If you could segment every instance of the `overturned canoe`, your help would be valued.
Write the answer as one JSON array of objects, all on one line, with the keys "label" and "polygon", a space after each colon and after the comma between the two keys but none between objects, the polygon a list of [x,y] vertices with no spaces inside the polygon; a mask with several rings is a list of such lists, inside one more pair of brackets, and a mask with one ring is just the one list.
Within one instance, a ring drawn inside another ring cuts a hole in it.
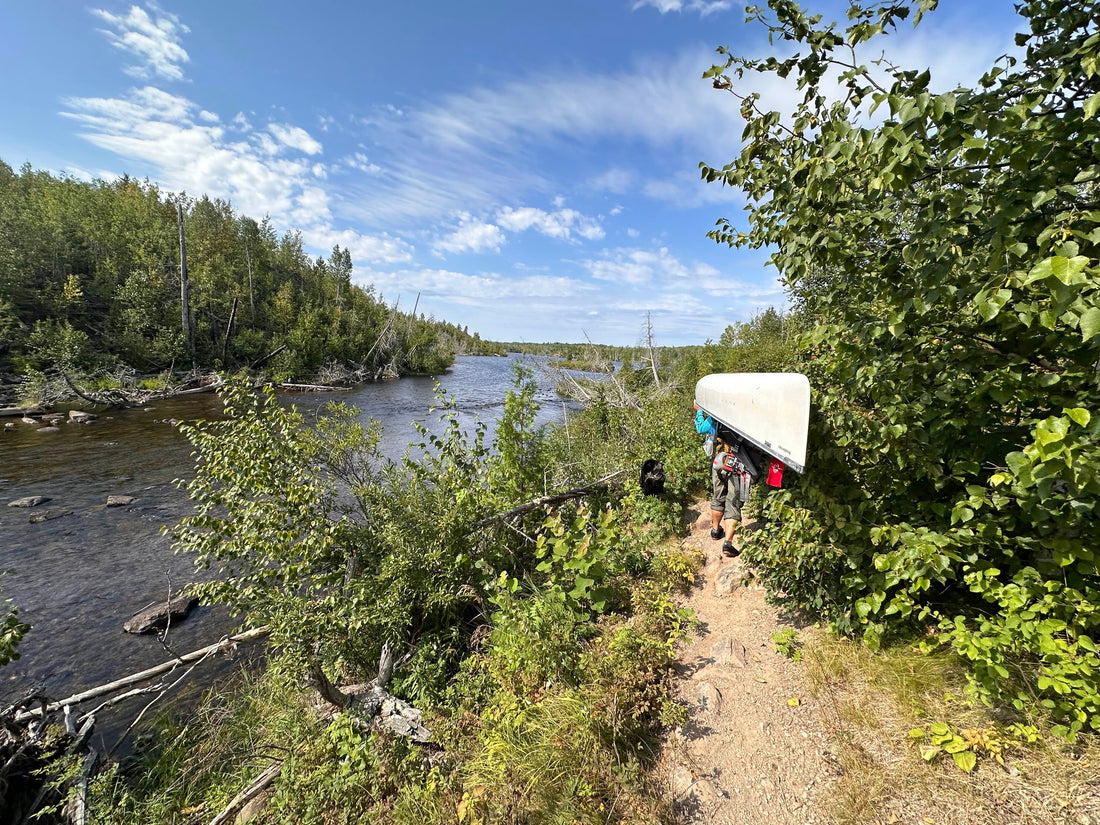
[{"label": "overturned canoe", "polygon": [[806,459],[810,397],[810,387],[807,377],[797,373],[721,373],[705,376],[696,383],[695,401],[708,415],[725,425],[756,446],[798,472],[804,472]]}]

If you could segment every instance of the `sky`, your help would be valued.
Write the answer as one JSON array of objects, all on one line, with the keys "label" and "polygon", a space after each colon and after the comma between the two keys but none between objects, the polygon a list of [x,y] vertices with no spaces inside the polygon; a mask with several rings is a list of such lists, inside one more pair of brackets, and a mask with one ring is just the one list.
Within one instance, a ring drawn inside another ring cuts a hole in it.
[{"label": "sky", "polygon": [[[765,250],[732,250],[705,237],[720,217],[747,226],[741,193],[699,180],[699,162],[722,166],[738,155],[743,124],[737,101],[700,78],[725,45],[736,55],[762,57],[774,52],[763,27],[745,22],[745,6],[731,0],[628,0],[345,2],[330,0],[165,0],[155,3],[42,1],[3,4],[0,27],[0,160],[82,178],[146,177],[168,191],[222,198],[241,214],[270,218],[279,231],[300,230],[310,254],[327,256],[336,243],[351,250],[356,283],[371,284],[390,303],[429,314],[492,340],[593,342],[633,346],[643,339],[648,316],[656,345],[700,344],[786,298]],[[946,0],[915,29],[908,23],[861,57],[867,62],[885,53],[895,64],[931,70],[933,91],[971,84],[1001,55],[1014,52],[1013,34],[1024,27],[1008,0]],[[768,108],[790,108],[793,89],[774,82],[756,88]],[[844,5],[807,0],[803,6],[843,21]]]}]

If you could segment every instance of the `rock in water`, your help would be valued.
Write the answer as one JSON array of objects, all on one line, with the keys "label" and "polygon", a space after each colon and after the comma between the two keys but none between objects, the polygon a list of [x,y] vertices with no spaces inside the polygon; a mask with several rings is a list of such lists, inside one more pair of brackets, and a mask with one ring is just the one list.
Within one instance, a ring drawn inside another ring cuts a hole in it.
[{"label": "rock in water", "polygon": [[38,506],[51,500],[49,497],[41,496],[29,496],[9,502],[7,506],[12,507],[21,507],[28,508]]},{"label": "rock in water", "polygon": [[70,421],[77,423],[84,423],[94,421],[97,417],[96,415],[79,410],[70,410],[68,414]]},{"label": "rock in water", "polygon": [[124,495],[109,495],[105,505],[108,507],[120,507],[129,505],[135,501],[135,497]]},{"label": "rock in water", "polygon": [[34,524],[42,523],[69,515],[73,512],[65,510],[49,510],[34,515],[29,518],[29,523]]},{"label": "rock in water", "polygon": [[167,602],[162,601],[142,610],[126,622],[123,628],[125,632],[136,634],[148,633],[162,630],[167,627],[170,618],[173,623],[185,619],[188,615],[198,604],[198,598],[180,595]]}]

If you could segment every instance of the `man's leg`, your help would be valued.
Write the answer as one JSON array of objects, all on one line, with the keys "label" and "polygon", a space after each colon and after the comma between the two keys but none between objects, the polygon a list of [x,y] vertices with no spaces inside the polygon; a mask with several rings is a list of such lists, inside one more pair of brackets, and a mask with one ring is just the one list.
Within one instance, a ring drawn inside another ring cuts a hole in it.
[{"label": "man's leg", "polygon": [[732,557],[738,556],[741,550],[732,543],[735,532],[740,525],[742,516],[740,502],[738,498],[734,482],[732,477],[728,480],[724,511],[721,515],[726,524],[725,533],[726,539],[722,546],[723,556]]},{"label": "man's leg", "polygon": [[711,537],[716,540],[723,538],[725,534],[721,525],[726,507],[727,493],[727,486],[719,477],[713,466],[711,471],[712,495],[710,503],[712,524]]}]

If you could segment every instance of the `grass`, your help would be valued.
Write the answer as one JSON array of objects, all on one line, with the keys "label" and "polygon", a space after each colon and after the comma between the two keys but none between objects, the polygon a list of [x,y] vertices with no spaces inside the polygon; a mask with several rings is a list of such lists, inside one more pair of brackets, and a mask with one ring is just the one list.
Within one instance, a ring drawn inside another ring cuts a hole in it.
[{"label": "grass", "polygon": [[[968,700],[964,672],[947,654],[925,655],[908,646],[873,653],[864,645],[813,628],[802,633],[804,671],[811,690],[824,707],[843,774],[824,803],[827,812],[838,825],[864,825],[909,822],[942,825],[1034,825],[1100,823],[1100,743],[1092,736],[1070,747],[1058,739],[1039,735],[1029,744],[1009,726],[1017,723],[1042,728],[1040,718],[1015,719]],[[948,723],[955,732],[985,735],[1004,747],[1002,767],[989,750],[975,746],[976,766],[972,773],[963,772],[945,752],[926,762],[920,752],[929,742],[910,735],[912,729],[926,730],[934,723]]]}]

